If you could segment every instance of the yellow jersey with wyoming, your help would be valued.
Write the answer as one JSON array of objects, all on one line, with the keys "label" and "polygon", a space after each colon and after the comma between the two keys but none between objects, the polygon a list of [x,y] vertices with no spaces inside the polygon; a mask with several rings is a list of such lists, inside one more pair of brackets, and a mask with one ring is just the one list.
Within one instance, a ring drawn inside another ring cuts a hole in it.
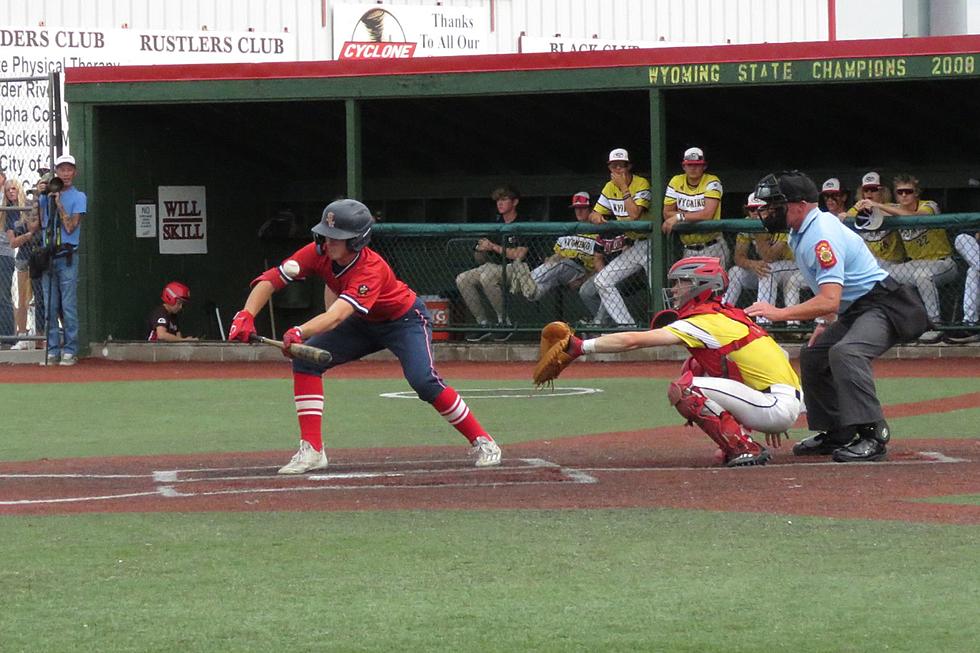
[{"label": "yellow jersey with wyoming", "polygon": [[[770,336],[755,339],[743,347],[729,353],[727,357],[738,366],[744,384],[761,392],[774,384],[785,384],[800,390],[800,380],[790,363],[788,356]],[[676,321],[664,328],[679,337],[687,348],[701,348],[718,349],[749,334],[748,327],[722,314],[711,313],[692,316]]]},{"label": "yellow jersey with wyoming", "polygon": [[[680,174],[671,178],[667,187],[663,204],[667,206],[676,204],[678,211],[682,213],[699,211],[704,208],[706,199],[717,199],[719,202],[713,215],[710,219],[719,221],[721,214],[721,200],[723,193],[723,189],[720,179],[712,174],[704,173],[696,186],[689,186],[686,174]],[[720,233],[716,232],[708,233],[682,234],[680,238],[683,245],[701,245],[713,242],[720,237]]]},{"label": "yellow jersey with wyoming", "polygon": [[[952,255],[952,248],[945,229],[929,229],[917,227],[899,229],[905,252],[910,260],[936,260],[946,258]],[[917,213],[925,215],[935,215],[939,213],[938,205],[934,201],[920,200],[917,207]]]},{"label": "yellow jersey with wyoming", "polygon": [[[612,215],[618,221],[629,221],[630,217],[626,209],[623,194],[613,182],[609,180],[603,188],[593,210],[607,218]],[[649,180],[634,174],[628,188],[635,204],[649,210],[652,197]],[[634,241],[648,238],[649,234],[642,232],[626,232],[626,237]]]},{"label": "yellow jersey with wyoming", "polygon": [[[791,261],[795,260],[792,250],[788,245],[788,233],[783,232],[774,234],[768,234],[768,244],[771,247],[781,242],[787,244],[779,258],[774,260],[786,260]],[[760,233],[755,233],[739,232],[736,237],[736,247],[740,244],[746,245],[751,248],[755,248],[756,238]],[[761,256],[756,249],[756,256],[761,260]],[[747,215],[747,219],[751,219]]]},{"label": "yellow jersey with wyoming", "polygon": [[595,272],[595,255],[603,252],[603,244],[598,234],[565,235],[557,239],[553,249],[554,253],[563,258],[573,260],[580,264],[589,272]]},{"label": "yellow jersey with wyoming", "polygon": [[[897,231],[887,230],[881,230],[871,231],[860,229],[856,230],[865,242],[868,248],[877,259],[885,262],[900,263],[906,261],[906,253]],[[856,218],[859,210],[855,207],[851,207],[846,213],[849,218]],[[886,214],[885,221],[889,218]]]}]

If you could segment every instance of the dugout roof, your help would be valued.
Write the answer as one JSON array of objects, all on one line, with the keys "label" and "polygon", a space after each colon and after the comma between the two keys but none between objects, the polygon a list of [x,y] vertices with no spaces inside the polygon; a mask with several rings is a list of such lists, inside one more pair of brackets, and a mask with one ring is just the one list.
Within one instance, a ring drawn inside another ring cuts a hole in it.
[{"label": "dugout roof", "polygon": [[[83,235],[91,255],[86,283],[106,290],[88,294],[89,340],[131,332],[132,317],[100,297],[103,292],[131,305],[146,303],[170,277],[182,277],[230,305],[240,302],[243,285],[263,263],[263,251],[254,234],[278,208],[289,207],[311,224],[325,201],[340,194],[361,197],[390,221],[484,221],[493,214],[487,191],[497,182],[514,182],[526,195],[521,208],[533,219],[568,219],[567,200],[574,191],[597,193],[605,179],[605,156],[614,147],[628,147],[639,172],[651,178],[656,194],[679,168],[680,153],[689,145],[701,146],[726,187],[725,216],[736,217],[745,194],[765,171],[790,167],[803,169],[819,180],[837,175],[852,189],[866,170],[877,169],[887,178],[898,171],[914,172],[945,210],[980,211],[980,196],[972,180],[978,179],[980,36],[696,47],[551,54],[496,55],[417,59],[68,69],[65,75],[73,151],[80,163],[80,186],[89,193],[94,216]],[[155,198],[158,185],[207,185],[210,224],[209,256],[159,256],[154,242],[134,238],[133,207],[138,200]]]}]

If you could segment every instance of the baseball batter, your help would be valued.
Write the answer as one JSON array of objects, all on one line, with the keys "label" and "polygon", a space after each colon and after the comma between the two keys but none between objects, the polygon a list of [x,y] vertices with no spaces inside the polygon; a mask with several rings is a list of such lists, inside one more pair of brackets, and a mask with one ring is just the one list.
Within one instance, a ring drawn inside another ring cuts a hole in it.
[{"label": "baseball batter", "polygon": [[395,276],[387,261],[368,246],[374,219],[366,206],[354,199],[341,199],[326,205],[320,222],[313,228],[314,242],[298,250],[278,267],[271,268],[252,281],[252,289],[243,309],[234,316],[228,339],[246,342],[255,333],[254,320],[273,294],[290,283],[309,276],[318,276],[325,281],[326,311],[300,325],[290,328],[282,338],[284,355],[292,343],[303,343],[332,352],[332,361],[324,366],[297,359],[293,360],[294,399],[300,430],[300,446],[290,462],[280,469],[279,474],[298,474],[325,468],[329,464],[322,441],[322,418],[324,399],[322,376],[328,369],[388,348],[400,361],[406,380],[421,399],[429,403],[471,443],[476,467],[499,466],[502,452],[455,390],[446,384],[435,369],[431,348],[432,322],[425,306],[413,290]]},{"label": "baseball batter", "polygon": [[[723,463],[730,467],[762,465],[770,459],[769,450],[751,439],[751,429],[764,432],[768,443],[779,447],[782,434],[793,425],[803,408],[800,382],[785,353],[774,340],[739,309],[720,301],[728,282],[727,275],[719,260],[712,257],[689,257],[676,262],[668,272],[669,289],[665,289],[665,302],[675,308],[656,315],[652,330],[608,334],[583,341],[568,332],[567,344],[549,335],[559,323],[548,325],[542,335],[542,358],[535,373],[535,382],[540,384],[554,379],[569,362],[584,354],[620,352],[658,346],[683,345],[692,355],[684,364],[681,376],[669,385],[668,400],[688,422],[696,424],[719,446]],[[545,348],[556,343],[556,350]]]}]

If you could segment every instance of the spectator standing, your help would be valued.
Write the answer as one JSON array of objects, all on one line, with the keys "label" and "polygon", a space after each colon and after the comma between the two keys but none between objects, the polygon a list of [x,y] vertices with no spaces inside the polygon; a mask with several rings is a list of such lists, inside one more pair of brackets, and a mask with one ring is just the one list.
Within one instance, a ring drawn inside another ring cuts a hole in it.
[{"label": "spectator standing", "polygon": [[768,203],[763,223],[772,234],[790,229],[790,243],[801,271],[815,297],[792,307],[777,308],[766,302],[757,302],[746,309],[747,315],[778,320],[816,320],[818,326],[800,352],[800,365],[809,428],[821,432],[798,443],[792,451],[799,456],[830,454],[836,462],[878,461],[886,456],[886,445],[891,435],[875,391],[871,362],[898,342],[914,340],[926,330],[927,320],[923,303],[910,288],[895,281],[877,263],[860,237],[834,216],[817,208],[818,191],[812,179],[798,171],[769,174],[758,183],[755,196]]},{"label": "spectator standing", "polygon": [[403,282],[397,278],[386,260],[368,246],[374,221],[369,209],[357,200],[341,199],[326,205],[320,222],[313,228],[314,241],[295,252],[279,266],[269,269],[252,281],[252,289],[243,308],[235,315],[227,338],[247,343],[255,332],[254,319],[275,292],[300,279],[319,276],[325,283],[326,310],[300,325],[288,329],[282,338],[283,352],[287,357],[291,344],[304,343],[332,352],[332,361],[322,364],[293,359],[293,392],[300,432],[299,450],[278,473],[299,474],[328,467],[322,436],[322,417],[324,405],[323,374],[330,369],[386,348],[398,358],[406,380],[421,399],[429,404],[471,444],[476,467],[497,466],[501,461],[501,449],[471,412],[463,398],[438,375],[432,356],[432,321],[424,302]]},{"label": "spectator standing", "polygon": [[[648,180],[632,173],[633,165],[626,149],[616,148],[609,152],[607,165],[610,179],[604,186],[588,220],[594,224],[602,224],[611,219],[618,221],[635,221],[643,219],[650,206],[651,200],[650,184]],[[617,286],[641,268],[649,275],[650,253],[648,234],[641,232],[627,232],[620,238],[611,239],[604,252],[611,258],[594,279],[594,284],[601,301],[601,307],[621,326],[634,325],[635,321],[626,306]],[[594,316],[600,318],[598,311]]]},{"label": "spectator standing", "polygon": [[[684,152],[682,162],[683,173],[673,176],[668,183],[663,203],[663,214],[662,233],[669,234],[678,223],[711,220],[720,220],[723,187],[719,177],[706,172],[707,161],[701,148],[691,147]],[[683,257],[698,256],[707,256],[718,258],[723,266],[727,266],[730,256],[728,245],[719,232],[682,234],[680,238],[683,248]]]},{"label": "spectator standing", "polygon": [[[17,211],[6,211],[5,237],[10,246],[16,249],[14,264],[16,273],[18,292],[17,302],[14,311],[14,320],[16,335],[28,335],[27,325],[28,309],[31,300],[33,287],[28,268],[29,255],[32,250],[31,242],[37,233],[31,229],[37,222],[36,208],[32,207]],[[29,207],[30,205],[20,182],[10,179],[3,185],[3,206],[14,206]],[[33,349],[33,341],[21,340],[11,347],[16,350]]]},{"label": "spectator standing", "polygon": [[171,281],[165,286],[161,294],[162,304],[158,305],[150,314],[148,320],[148,333],[147,340],[151,342],[166,342],[197,341],[196,337],[182,335],[179,324],[179,314],[190,299],[190,289],[184,284],[177,281]]},{"label": "spectator standing", "polygon": [[[12,284],[15,267],[15,252],[14,235],[15,223],[20,217],[20,211],[5,211],[0,212],[0,335],[9,336],[15,334],[14,307],[12,293]],[[18,182],[14,180],[7,180],[1,186],[3,193],[3,206],[24,206],[26,200]]]},{"label": "spectator standing", "polygon": [[[519,292],[530,301],[540,300],[545,294],[561,285],[579,291],[594,272],[602,268],[602,239],[596,234],[572,234],[558,238],[553,247],[553,254],[540,265],[531,270],[524,261],[516,262],[511,265],[512,275],[511,292]],[[592,205],[589,194],[583,191],[574,194],[569,208],[573,209],[578,222],[588,223]],[[596,303],[599,301],[592,285]]]},{"label": "spectator standing", "polygon": [[[457,275],[456,284],[467,307],[481,329],[467,336],[469,342],[481,342],[492,338],[497,341],[507,341],[512,335],[512,325],[505,315],[504,302],[504,266],[512,261],[523,261],[528,252],[528,247],[518,235],[507,235],[501,245],[486,238],[480,238],[475,246],[474,257],[478,266]],[[495,222],[499,224],[511,224],[519,220],[518,209],[520,194],[516,188],[505,185],[494,190],[491,195],[496,204],[497,216]],[[481,290],[495,314],[496,325],[491,324],[481,298]],[[496,331],[489,331],[491,326],[496,327]]]},{"label": "spectator standing", "polygon": [[[79,346],[78,339],[79,330],[77,292],[79,262],[78,255],[82,218],[87,214],[87,196],[73,185],[77,170],[75,158],[70,155],[61,155],[55,161],[55,174],[63,186],[61,190],[42,195],[39,201],[44,244],[56,250],[49,267],[43,274],[42,281],[48,313],[47,326],[47,365],[59,363],[65,367],[76,364]],[[58,315],[64,330],[59,329]]]},{"label": "spectator standing", "polygon": [[980,314],[980,270],[980,232],[972,234],[965,233],[957,235],[954,241],[955,247],[967,265],[963,299],[963,321],[966,329],[954,334],[949,334],[945,340],[953,344],[964,344],[976,342],[980,342]]},{"label": "spectator standing", "polygon": [[[938,286],[952,282],[956,276],[956,267],[952,257],[952,248],[945,230],[916,227],[899,229],[898,232],[908,261],[890,266],[889,272],[898,282],[915,286],[925,306],[930,324],[935,328],[943,324]],[[868,199],[861,200],[856,206],[860,210],[877,209],[887,216],[914,215],[935,215],[939,213],[938,205],[934,202],[920,199],[921,190],[919,180],[910,174],[902,173],[893,178],[893,186],[897,203],[883,203]],[[941,341],[942,333],[934,328],[923,333],[918,342],[924,344],[933,344]]]}]

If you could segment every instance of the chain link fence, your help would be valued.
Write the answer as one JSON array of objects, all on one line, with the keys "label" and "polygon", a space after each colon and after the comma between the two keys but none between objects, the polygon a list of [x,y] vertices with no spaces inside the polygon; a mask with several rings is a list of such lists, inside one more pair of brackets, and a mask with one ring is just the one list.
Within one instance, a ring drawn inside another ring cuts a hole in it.
[{"label": "chain link fence", "polygon": [[[398,276],[407,282],[427,302],[436,324],[436,339],[484,342],[515,340],[534,341],[543,326],[553,320],[567,321],[588,334],[647,327],[651,316],[663,306],[662,290],[667,268],[682,256],[681,233],[719,232],[733,254],[741,233],[743,242],[766,234],[759,221],[728,219],[707,224],[686,224],[664,239],[657,224],[646,222],[594,225],[575,223],[459,224],[377,224],[371,245],[388,259]],[[980,256],[976,237],[980,230],[980,213],[920,217],[889,218],[886,229],[863,233],[867,241],[882,236],[913,239],[930,232],[930,240],[940,244],[934,258],[883,263],[896,280],[915,286],[923,297],[938,335],[966,336],[980,332],[975,324],[980,280]],[[771,266],[768,279],[738,271],[731,255],[726,262],[735,287],[729,299],[742,308],[759,299],[759,290],[776,305],[804,301],[812,295],[792,261]],[[797,340],[810,331],[812,324],[779,323],[766,326],[778,337]],[[503,263],[497,251],[502,247],[522,260]]]},{"label": "chain link fence", "polygon": [[19,349],[33,349],[44,333],[44,302],[39,279],[31,279],[28,264],[30,255],[40,240],[40,232],[30,235],[31,224],[37,220],[36,187],[41,174],[50,169],[57,145],[62,141],[61,122],[60,82],[57,73],[45,77],[0,79],[0,169],[3,195],[0,201],[0,347]]}]

